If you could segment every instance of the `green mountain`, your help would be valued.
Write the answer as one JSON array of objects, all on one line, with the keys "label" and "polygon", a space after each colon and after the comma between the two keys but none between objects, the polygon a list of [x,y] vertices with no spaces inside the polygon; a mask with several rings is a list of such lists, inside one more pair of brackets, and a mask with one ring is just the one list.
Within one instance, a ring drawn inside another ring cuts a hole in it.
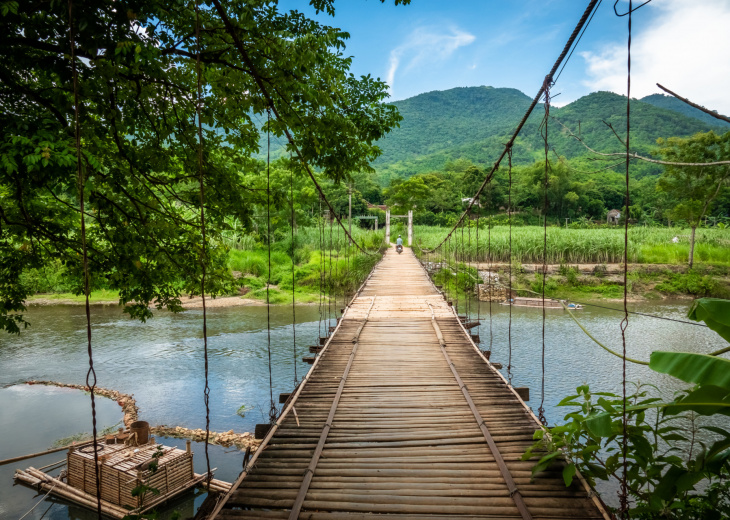
[{"label": "green mountain", "polygon": [[[531,98],[516,89],[481,86],[429,92],[394,102],[403,117],[400,128],[396,129],[378,143],[384,153],[373,163],[380,185],[388,185],[391,177],[409,177],[414,174],[442,170],[449,162],[465,159],[483,167],[491,167],[531,102]],[[622,145],[606,123],[611,124],[620,137],[625,135],[626,97],[608,92],[594,92],[562,107],[551,107],[548,134],[551,159],[556,159],[556,154],[570,159],[594,157],[585,146],[570,135],[571,131],[582,138],[585,144],[597,151],[607,153],[623,151]],[[647,155],[655,148],[656,138],[689,135],[710,130],[725,132],[730,126],[673,98],[656,94],[639,100],[632,100],[631,148]],[[515,145],[514,164],[528,164],[544,158],[544,143],[540,126],[544,117],[544,106],[538,105],[524,127]],[[633,171],[638,177],[661,172],[660,167],[640,162]],[[286,154],[283,139],[272,138],[271,157],[275,159]],[[262,134],[260,159],[266,159],[266,136]],[[599,169],[604,162],[594,166]]]},{"label": "green mountain", "polygon": [[[532,100],[516,89],[485,87],[460,88],[426,93],[395,103],[404,119],[400,127],[379,142],[384,154],[373,163],[381,183],[386,184],[392,176],[408,177],[414,174],[442,169],[450,161],[465,159],[484,166],[492,165]],[[551,107],[548,131],[550,154],[555,159],[555,153],[570,159],[593,155],[557,122],[559,121],[577,135],[580,124],[580,135],[587,145],[600,152],[620,152],[623,146],[606,123],[611,124],[619,136],[625,135],[626,97],[609,92],[596,92],[583,97],[561,108]],[[721,125],[709,123],[695,117],[636,99],[632,103],[631,148],[647,154],[655,147],[656,139],[661,137],[684,136],[712,129],[724,131]],[[529,163],[544,157],[544,143],[540,127],[545,114],[542,105],[536,107],[521,133],[514,150],[514,163]],[[651,168],[645,169],[645,173],[652,173]]]},{"label": "green mountain", "polygon": [[662,108],[674,111],[684,115],[698,119],[710,125],[717,126],[725,129],[725,131],[730,130],[730,123],[717,119],[671,96],[660,94],[653,94],[640,99],[641,101]]}]

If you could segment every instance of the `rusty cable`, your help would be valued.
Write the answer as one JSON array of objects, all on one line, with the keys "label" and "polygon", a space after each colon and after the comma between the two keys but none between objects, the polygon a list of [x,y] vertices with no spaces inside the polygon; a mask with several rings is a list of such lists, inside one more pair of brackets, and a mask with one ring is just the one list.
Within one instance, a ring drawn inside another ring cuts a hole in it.
[{"label": "rusty cable", "polygon": [[206,414],[206,428],[204,448],[207,472],[206,480],[209,486],[212,478],[209,455],[210,417],[210,408],[209,403],[210,399],[208,347],[207,332],[207,312],[205,295],[207,252],[207,246],[205,216],[204,208],[205,196],[203,165],[203,141],[201,111],[202,97],[201,67],[200,62],[201,50],[200,33],[199,10],[198,0],[195,3],[196,24],[195,28],[197,52],[196,57],[197,91],[196,109],[198,141],[198,156],[200,207],[202,250],[202,258],[201,267],[202,271],[201,282],[201,292],[203,316],[204,369],[204,399]]},{"label": "rusty cable", "polygon": [[102,518],[100,470],[98,451],[96,411],[95,400],[95,390],[97,381],[93,359],[91,320],[90,311],[90,280],[85,219],[84,185],[85,181],[82,170],[80,126],[79,115],[78,77],[75,52],[75,39],[73,25],[73,1],[69,0],[68,4],[69,12],[69,31],[71,52],[70,56],[72,68],[74,104],[74,137],[75,141],[77,178],[80,203],[80,218],[83,268],[87,343],[87,350],[89,362],[89,368],[87,372],[85,382],[90,394],[92,417],[92,434],[93,444],[97,513],[99,520]]},{"label": "rusty cable", "polygon": [[[478,211],[477,209],[476,235],[476,263],[477,277],[481,279],[479,275],[479,234],[480,216],[482,207],[479,199],[477,205]],[[477,294],[477,315],[478,329],[481,333],[480,313],[481,307],[481,303],[479,285],[477,280],[476,296]]]},{"label": "rusty cable", "polygon": [[631,14],[652,1],[653,0],[647,0],[635,8],[632,8],[631,5],[632,2],[629,2],[630,4],[629,10],[625,13],[618,13],[617,6],[620,0],[616,0],[613,7],[616,16],[621,17],[629,15],[630,16]]},{"label": "rusty cable", "polygon": [[298,383],[297,366],[296,324],[295,293],[295,229],[295,213],[294,186],[292,162],[291,153],[289,165],[290,173],[290,188],[291,210],[291,254],[292,268],[291,272],[292,276],[292,342],[293,357],[294,381],[295,388]]},{"label": "rusty cable", "polygon": [[273,397],[273,381],[271,351],[271,337],[270,298],[271,275],[272,271],[271,266],[271,244],[272,240],[271,229],[271,217],[270,213],[271,201],[270,170],[270,123],[271,119],[270,114],[270,109],[267,109],[267,252],[268,264],[266,288],[267,324],[267,345],[270,397],[269,420],[270,424],[274,424],[279,413]]},{"label": "rusty cable", "polygon": [[508,254],[509,264],[509,273],[508,286],[509,292],[507,296],[509,313],[508,324],[508,343],[509,357],[507,369],[508,375],[508,381],[511,387],[512,383],[512,309],[513,305],[512,298],[512,271],[513,267],[512,250],[512,147],[508,147],[508,204],[507,208],[508,214],[509,240],[509,250]]},{"label": "rusty cable", "polygon": [[545,161],[544,170],[543,201],[544,205],[543,226],[542,285],[542,333],[541,356],[541,398],[540,405],[538,409],[538,417],[543,426],[547,426],[547,420],[545,416],[544,402],[545,400],[545,357],[546,345],[545,341],[546,325],[545,290],[547,275],[547,222],[549,206],[548,194],[549,182],[549,153],[548,136],[549,120],[551,79],[546,76],[543,86],[545,99],[544,106],[545,114],[543,122],[544,152]]},{"label": "rusty cable", "polygon": [[256,67],[246,51],[237,31],[234,27],[220,0],[211,0],[223,22],[226,32],[230,35],[235,47],[239,52],[242,60],[250,72],[261,93],[267,102],[275,117],[284,124],[283,131],[296,155],[305,170],[315,186],[318,192],[330,210],[336,217],[339,225],[349,239],[363,254],[370,255],[377,253],[371,253],[362,248],[354,239],[345,227],[340,218],[336,215],[333,207],[326,197],[311,168],[303,156],[284,120],[275,105],[272,97],[265,86],[262,78],[258,73]]},{"label": "rusty cable", "polygon": [[626,185],[625,202],[624,243],[624,279],[623,302],[624,317],[620,325],[622,340],[622,461],[623,469],[619,492],[620,506],[619,514],[623,518],[628,518],[628,496],[627,475],[628,471],[627,452],[628,448],[627,441],[627,402],[627,386],[626,382],[627,360],[626,330],[629,323],[629,317],[627,301],[628,290],[627,286],[628,272],[628,226],[630,214],[630,181],[629,177],[630,171],[630,111],[631,105],[630,101],[631,87],[631,50],[633,1],[629,0],[628,22],[627,57],[627,94],[626,117],[627,131],[625,143],[626,151],[625,185]]},{"label": "rusty cable", "polygon": [[[443,240],[432,249],[439,249],[461,223],[472,206],[475,199],[480,195],[487,184],[491,181],[501,162],[507,154],[509,149],[513,146],[517,137],[537,104],[544,94],[544,89],[545,81],[542,86],[532,101],[503,150],[465,210],[457,222]],[[583,14],[565,45],[561,53],[546,77],[551,81],[579,34],[599,0],[591,0],[585,10]]]},{"label": "rusty cable", "polygon": [[491,289],[494,285],[491,278],[492,274],[492,261],[491,238],[491,224],[492,192],[491,183],[490,185],[488,195],[489,212],[487,224],[488,232],[488,253],[487,258],[489,286],[488,284],[489,302],[489,316],[490,322],[489,326],[490,340],[490,345],[489,350],[491,354],[493,343],[493,326],[492,289]]},{"label": "rusty cable", "polygon": [[332,218],[330,218],[330,235],[329,252],[330,260],[329,273],[330,277],[328,287],[328,309],[327,332],[327,336],[329,336],[333,312],[332,305],[332,298],[334,283],[332,272],[333,266],[333,255],[332,257],[333,249],[333,229]]}]

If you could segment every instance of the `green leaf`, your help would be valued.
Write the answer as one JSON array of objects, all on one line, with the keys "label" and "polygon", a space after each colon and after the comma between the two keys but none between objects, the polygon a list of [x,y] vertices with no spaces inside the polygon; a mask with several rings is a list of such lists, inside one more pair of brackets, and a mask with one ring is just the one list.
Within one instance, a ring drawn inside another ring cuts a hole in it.
[{"label": "green leaf", "polygon": [[671,466],[654,489],[654,495],[664,500],[671,500],[675,494],[677,481],[688,472],[687,471],[677,466]]},{"label": "green leaf", "polygon": [[667,374],[686,382],[707,385],[712,385],[730,389],[730,360],[706,355],[684,352],[668,352],[656,351],[651,354],[649,366],[654,371]]},{"label": "green leaf", "polygon": [[730,341],[730,300],[714,298],[703,298],[695,300],[688,314],[688,318],[694,321],[702,321],[712,330],[716,332],[727,341]]},{"label": "green leaf", "polygon": [[532,469],[532,477],[548,468],[552,464],[553,460],[563,454],[561,451],[555,451],[544,456]]},{"label": "green leaf", "polygon": [[611,417],[608,413],[603,412],[586,419],[586,425],[591,434],[600,437],[607,437],[612,434]]},{"label": "green leaf", "polygon": [[678,399],[673,403],[666,407],[665,414],[672,415],[685,411],[690,410],[703,415],[712,415],[718,413],[726,415],[730,415],[730,390],[711,385],[704,385],[690,392],[685,396]]},{"label": "green leaf", "polygon": [[576,472],[576,465],[571,463],[564,468],[562,474],[566,487],[569,487],[572,483],[573,478]]}]

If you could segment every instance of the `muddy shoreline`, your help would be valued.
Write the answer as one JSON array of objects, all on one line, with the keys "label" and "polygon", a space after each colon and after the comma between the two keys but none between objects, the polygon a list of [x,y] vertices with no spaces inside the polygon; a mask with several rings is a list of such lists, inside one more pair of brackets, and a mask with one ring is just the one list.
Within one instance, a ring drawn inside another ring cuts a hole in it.
[{"label": "muddy shoreline", "polygon": [[[216,298],[206,297],[206,308],[217,308],[247,306],[262,306],[267,304],[264,301],[236,296],[225,296]],[[61,305],[81,306],[86,305],[84,301],[69,299],[46,297],[43,295],[37,295],[24,302],[26,306],[38,306]],[[184,309],[193,309],[202,308],[202,297],[194,297],[182,299],[182,305]],[[99,300],[90,302],[91,306],[120,306],[119,300]],[[301,305],[308,305],[304,303]]]}]

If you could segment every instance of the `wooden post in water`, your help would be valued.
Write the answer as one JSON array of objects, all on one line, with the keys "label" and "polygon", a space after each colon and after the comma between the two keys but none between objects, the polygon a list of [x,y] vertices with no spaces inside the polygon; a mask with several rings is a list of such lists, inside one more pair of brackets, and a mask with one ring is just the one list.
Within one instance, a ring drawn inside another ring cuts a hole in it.
[{"label": "wooden post in water", "polygon": [[407,233],[408,237],[408,247],[412,246],[413,232],[413,211],[409,209],[408,214],[408,229]]},{"label": "wooden post in water", "polygon": [[385,238],[386,246],[390,244],[390,208],[386,209],[385,224]]}]

